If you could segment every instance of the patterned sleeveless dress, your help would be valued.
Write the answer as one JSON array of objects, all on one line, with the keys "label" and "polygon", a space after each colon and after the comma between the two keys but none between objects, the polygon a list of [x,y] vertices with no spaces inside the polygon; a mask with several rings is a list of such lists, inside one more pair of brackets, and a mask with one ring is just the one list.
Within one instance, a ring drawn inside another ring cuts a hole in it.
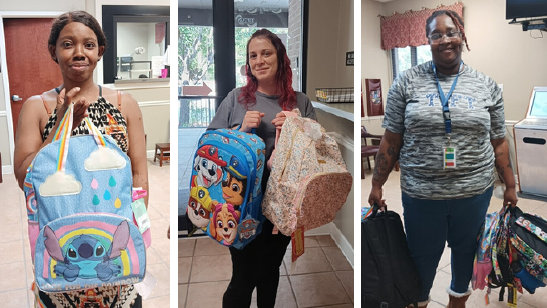
[{"label": "patterned sleeveless dress", "polygon": [[[40,291],[33,284],[33,289],[36,295],[37,307],[76,308],[138,308],[142,307],[142,299],[133,285],[109,287],[100,287],[86,290],[60,293],[47,293]],[[129,146],[127,132],[127,124],[121,113],[121,95],[118,91],[118,108],[107,101],[102,96],[102,89],[99,85],[99,96],[95,102],[91,103],[88,109],[88,113],[90,118],[94,124],[103,134],[107,134],[111,136],[116,140],[118,145],[123,151],[127,153]],[[57,116],[56,109],[51,112],[43,96],[42,99],[47,112],[50,116],[42,135],[42,139],[46,140],[57,120]],[[82,122],[77,128],[72,131],[72,135],[90,134],[84,122]],[[56,88],[57,94],[61,91]]]}]

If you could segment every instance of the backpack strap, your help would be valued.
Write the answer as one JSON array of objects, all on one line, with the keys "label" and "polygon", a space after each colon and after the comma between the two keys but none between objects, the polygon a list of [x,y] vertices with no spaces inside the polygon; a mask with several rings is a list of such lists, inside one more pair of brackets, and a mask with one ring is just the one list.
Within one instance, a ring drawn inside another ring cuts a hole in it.
[{"label": "backpack strap", "polygon": [[117,108],[121,113],[122,109],[122,106],[121,91],[117,91]]},{"label": "backpack strap", "polygon": [[46,111],[49,117],[50,115],[51,117],[52,112],[48,106],[48,105],[42,93],[40,96],[41,97]]}]

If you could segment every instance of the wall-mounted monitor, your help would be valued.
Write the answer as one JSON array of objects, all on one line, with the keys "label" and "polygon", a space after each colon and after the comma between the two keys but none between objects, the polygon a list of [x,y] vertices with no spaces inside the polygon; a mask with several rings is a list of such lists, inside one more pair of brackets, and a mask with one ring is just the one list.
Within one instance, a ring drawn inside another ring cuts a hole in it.
[{"label": "wall-mounted monitor", "polygon": [[506,19],[527,18],[545,16],[547,16],[547,0],[506,0]]},{"label": "wall-mounted monitor", "polygon": [[534,87],[530,100],[528,111],[527,118],[547,118],[547,87]]}]

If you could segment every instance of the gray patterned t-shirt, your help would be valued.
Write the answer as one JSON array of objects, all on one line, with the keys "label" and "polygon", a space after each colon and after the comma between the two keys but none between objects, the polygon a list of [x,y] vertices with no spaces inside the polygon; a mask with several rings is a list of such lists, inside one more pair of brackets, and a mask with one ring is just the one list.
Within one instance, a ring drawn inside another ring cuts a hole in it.
[{"label": "gray patterned t-shirt", "polygon": [[[505,134],[505,121],[503,100],[501,90],[493,79],[467,65],[460,71],[456,87],[449,101],[452,125],[451,146],[456,147],[456,169],[443,169],[443,147],[447,145],[447,140],[437,84],[431,61],[407,70],[395,80],[388,94],[385,116],[382,126],[392,132],[403,134],[403,143],[399,159],[401,171],[401,190],[414,198],[443,200],[470,197],[482,193],[494,183],[494,153],[490,140],[504,138]],[[449,92],[456,75],[446,76],[438,73],[440,84],[446,96]]]}]

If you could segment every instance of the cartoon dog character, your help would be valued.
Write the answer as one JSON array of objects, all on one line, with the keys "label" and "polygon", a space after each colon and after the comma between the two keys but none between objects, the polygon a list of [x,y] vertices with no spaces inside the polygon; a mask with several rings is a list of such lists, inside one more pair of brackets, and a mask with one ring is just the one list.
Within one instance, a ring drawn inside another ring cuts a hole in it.
[{"label": "cartoon dog character", "polygon": [[211,208],[217,204],[218,202],[211,199],[210,195],[207,189],[197,186],[199,187],[192,187],[190,193],[190,197],[187,210],[188,217],[194,225],[198,227],[203,229],[209,224],[210,220]]},{"label": "cartoon dog character", "polygon": [[243,165],[236,156],[232,156],[229,163],[227,167],[224,168],[227,174],[226,179],[222,181],[222,195],[224,200],[228,203],[232,204],[237,211],[242,203],[243,204],[245,196],[247,181],[247,173]]},{"label": "cartoon dog character", "polygon": [[235,210],[232,204],[226,203],[220,203],[215,206],[215,208],[209,228],[210,233],[212,237],[222,244],[227,246],[232,245],[237,235],[237,229],[238,223],[240,216],[240,212]]},{"label": "cartoon dog character", "polygon": [[77,236],[68,243],[68,248],[64,254],[58,240],[52,229],[48,225],[44,229],[44,234],[45,238],[44,243],[49,255],[58,262],[54,267],[54,272],[59,275],[63,275],[64,279],[70,282],[78,278],[98,278],[102,281],[108,281],[111,277],[121,273],[121,267],[110,262],[121,255],[121,251],[126,249],[130,236],[130,229],[127,221],[122,221],[118,226],[113,236],[112,244],[107,251],[101,242],[95,238],[85,234]]},{"label": "cartoon dog character", "polygon": [[205,145],[198,149],[197,154],[194,161],[194,170],[196,170],[197,174],[192,181],[192,186],[201,186],[207,188],[220,183],[223,177],[222,171],[222,167],[226,167],[227,162],[222,160],[222,158],[218,154],[218,150],[215,146],[209,145]]}]

